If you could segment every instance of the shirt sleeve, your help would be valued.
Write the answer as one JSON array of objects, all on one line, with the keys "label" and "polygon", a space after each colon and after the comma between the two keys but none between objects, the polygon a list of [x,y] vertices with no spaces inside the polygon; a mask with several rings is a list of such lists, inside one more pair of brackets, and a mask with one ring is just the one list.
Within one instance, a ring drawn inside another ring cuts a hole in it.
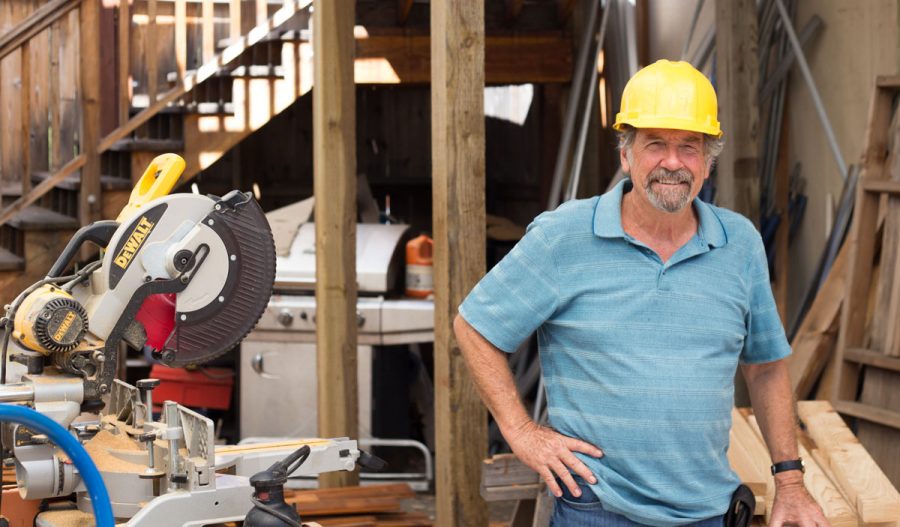
[{"label": "shirt sleeve", "polygon": [[507,255],[477,284],[459,307],[459,313],[479,334],[499,349],[511,353],[554,313],[559,303],[558,273],[551,247],[542,230],[538,219],[528,227],[525,235]]},{"label": "shirt sleeve", "polygon": [[764,246],[758,234],[754,232],[755,236],[752,255],[747,274],[749,293],[749,307],[746,324],[747,332],[741,356],[741,362],[747,364],[755,364],[775,361],[789,356],[791,352],[773,295],[769,279],[768,266]]}]

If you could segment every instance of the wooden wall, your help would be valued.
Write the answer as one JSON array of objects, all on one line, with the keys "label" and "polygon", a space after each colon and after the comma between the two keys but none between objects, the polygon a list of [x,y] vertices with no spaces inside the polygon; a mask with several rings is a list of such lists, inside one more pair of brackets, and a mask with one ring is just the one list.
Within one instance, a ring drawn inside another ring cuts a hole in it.
[{"label": "wooden wall", "polygon": [[[75,9],[39,34],[29,43],[27,60],[30,90],[23,94],[22,69],[22,52],[18,49],[0,61],[0,187],[4,194],[14,194],[19,191],[21,174],[25,164],[23,152],[27,153],[31,171],[46,171],[60,167],[75,156],[80,119],[78,103],[79,14]],[[4,34],[46,2],[34,0],[5,0],[0,3],[0,34]],[[27,109],[30,131],[27,148],[22,130],[22,108]],[[22,103],[27,96],[27,104]]]}]

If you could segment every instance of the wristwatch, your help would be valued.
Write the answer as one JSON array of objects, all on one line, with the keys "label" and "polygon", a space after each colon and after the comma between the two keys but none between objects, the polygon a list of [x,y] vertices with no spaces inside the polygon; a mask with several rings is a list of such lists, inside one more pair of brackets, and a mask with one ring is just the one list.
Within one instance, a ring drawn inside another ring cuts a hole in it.
[{"label": "wristwatch", "polygon": [[778,473],[788,471],[795,470],[799,470],[803,473],[805,473],[805,465],[801,457],[797,459],[784,461],[771,465],[771,472],[773,476]]}]

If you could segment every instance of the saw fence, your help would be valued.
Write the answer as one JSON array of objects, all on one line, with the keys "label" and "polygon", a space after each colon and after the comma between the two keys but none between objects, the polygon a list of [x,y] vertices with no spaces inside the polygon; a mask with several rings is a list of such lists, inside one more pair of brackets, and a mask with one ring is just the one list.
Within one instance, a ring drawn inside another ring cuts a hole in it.
[{"label": "saw fence", "polygon": [[[881,527],[900,527],[900,494],[827,401],[805,401],[799,403],[799,414],[804,427],[800,434],[800,455],[806,461],[805,483],[811,494],[821,506],[832,527],[845,527],[877,524]],[[536,473],[522,463],[512,454],[499,454],[483,462],[481,495],[486,501],[521,500],[511,527],[546,526],[552,499],[546,501],[547,492]],[[771,461],[755,418],[750,409],[734,409],[728,456],[732,467],[756,496],[754,525],[765,526],[771,513],[774,496],[774,480],[769,469]]]}]

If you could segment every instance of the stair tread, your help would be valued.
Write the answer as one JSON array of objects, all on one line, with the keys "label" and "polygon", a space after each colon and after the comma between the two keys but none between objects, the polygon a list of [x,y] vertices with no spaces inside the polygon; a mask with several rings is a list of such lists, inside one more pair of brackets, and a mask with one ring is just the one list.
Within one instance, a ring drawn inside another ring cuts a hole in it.
[{"label": "stair tread", "polygon": [[[101,190],[116,190],[131,189],[133,185],[130,179],[117,177],[108,175],[101,175]],[[80,189],[80,176],[77,174],[72,174],[64,179],[55,186],[65,190],[76,191]],[[50,177],[50,172],[32,172],[32,183],[38,183]]]},{"label": "stair tread", "polygon": [[25,261],[23,257],[18,255],[7,249],[0,247],[0,271],[14,271],[23,269]]},{"label": "stair tread", "polygon": [[[248,67],[242,65],[231,68],[223,68],[217,71],[213,77],[252,78],[280,78],[284,77],[284,67],[280,65],[274,65],[261,64],[257,65],[252,65]],[[169,72],[166,76],[167,82],[172,83],[179,81],[178,72]],[[187,70],[184,74],[189,75],[196,73],[196,70]]]},{"label": "stair tread", "polygon": [[137,138],[127,138],[118,141],[111,146],[110,151],[144,151],[163,152],[180,151],[184,149],[184,144],[183,140],[171,139]]},{"label": "stair tread", "polygon": [[32,205],[24,209],[8,222],[13,227],[23,230],[45,230],[68,229],[77,229],[79,226],[79,222],[76,218],[64,215],[45,208]]}]

